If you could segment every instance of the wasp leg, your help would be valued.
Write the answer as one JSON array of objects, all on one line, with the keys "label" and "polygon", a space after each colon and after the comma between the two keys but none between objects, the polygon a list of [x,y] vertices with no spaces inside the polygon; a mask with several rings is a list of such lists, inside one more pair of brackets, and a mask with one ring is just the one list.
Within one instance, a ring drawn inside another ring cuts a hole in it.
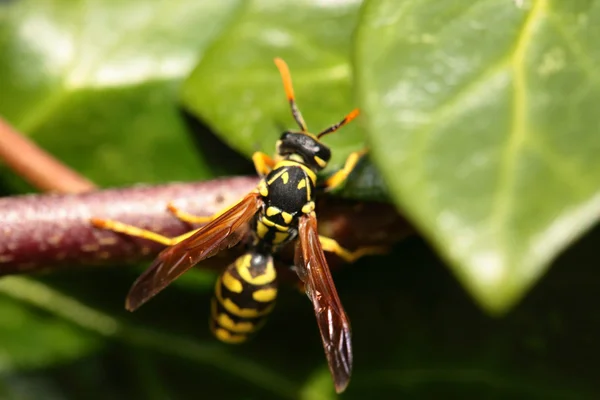
[{"label": "wasp leg", "polygon": [[228,209],[228,208],[216,214],[209,216],[199,216],[193,215],[182,210],[178,208],[173,204],[169,203],[167,207],[168,211],[172,213],[176,217],[182,221],[191,224],[206,224],[214,219],[224,211]]},{"label": "wasp leg", "polygon": [[216,213],[212,215],[206,216],[199,216],[188,213],[182,210],[176,206],[172,203],[167,204],[167,210],[173,214],[177,218],[184,222],[191,224],[206,224],[210,222],[223,214],[229,210],[237,204],[237,203],[225,207]]},{"label": "wasp leg", "polygon": [[[91,223],[95,226],[102,229],[110,230],[131,236],[143,238],[169,246],[176,244],[189,237],[197,231],[197,229],[191,231],[176,237],[170,238],[148,230],[122,223],[118,221],[101,219],[97,218],[92,218]],[[235,204],[224,208],[220,211],[213,215],[207,216],[198,216],[190,214],[178,208],[170,202],[167,207],[168,211],[172,213],[176,217],[184,222],[192,224],[205,224],[213,220],[234,206]]]},{"label": "wasp leg", "polygon": [[320,241],[324,251],[326,251],[334,253],[347,262],[351,263],[362,257],[366,255],[383,254],[387,253],[389,249],[384,246],[368,246],[360,247],[353,251],[344,248],[334,239],[322,236],[319,236]]},{"label": "wasp leg", "polygon": [[194,234],[196,229],[176,237],[170,238],[148,230],[122,223],[118,221],[101,219],[92,217],[91,222],[95,227],[116,232],[125,234],[130,236],[143,238],[149,240],[160,243],[166,246],[171,246],[180,242]]},{"label": "wasp leg", "polygon": [[253,162],[256,170],[260,176],[264,176],[268,174],[272,169],[275,165],[275,161],[270,157],[266,154],[261,152],[255,152],[252,157]]},{"label": "wasp leg", "polygon": [[356,166],[361,157],[367,153],[367,149],[364,149],[360,151],[352,152],[347,158],[344,167],[340,170],[335,173],[331,176],[325,181],[325,189],[328,191],[333,189],[337,187],[346,180],[352,171]]}]

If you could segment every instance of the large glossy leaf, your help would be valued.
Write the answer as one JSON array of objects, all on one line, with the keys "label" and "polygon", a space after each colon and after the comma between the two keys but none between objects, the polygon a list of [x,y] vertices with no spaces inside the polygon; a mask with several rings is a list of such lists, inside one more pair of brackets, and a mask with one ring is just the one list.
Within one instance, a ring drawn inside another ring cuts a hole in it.
[{"label": "large glossy leaf", "polygon": [[564,1],[541,0],[519,1],[490,0],[469,2],[460,0],[378,1],[366,3],[358,35],[356,62],[359,99],[365,113],[373,155],[397,202],[450,262],[456,274],[482,305],[493,311],[505,311],[540,277],[551,260],[573,240],[595,222],[600,214],[600,139],[597,109],[600,98],[600,77],[596,67],[600,58],[600,2],[588,0]]},{"label": "large glossy leaf", "polygon": [[[237,1],[207,2],[182,1],[177,8],[169,1],[154,2],[138,1],[48,1],[22,0],[0,4],[0,115],[59,158],[99,184],[108,185],[190,179],[212,176],[210,170],[193,146],[183,115],[179,109],[176,95],[180,80],[193,68],[206,46],[225,24]],[[0,305],[0,335],[3,344],[0,366],[6,369],[50,364],[82,355],[87,348],[88,336],[66,322],[43,316],[3,300]],[[5,170],[1,172],[3,183],[14,174]],[[121,305],[126,292],[115,294]]]},{"label": "large glossy leaf", "polygon": [[[351,0],[330,2],[314,0],[298,2],[284,2],[273,0],[254,0],[246,2],[229,28],[210,48],[201,62],[184,84],[182,96],[184,104],[195,114],[212,126],[224,141],[247,156],[258,150],[273,154],[279,134],[287,129],[298,129],[291,115],[279,74],[273,62],[274,57],[281,57],[289,64],[298,104],[311,131],[317,132],[340,120],[357,105],[353,97],[351,88],[352,70],[349,62],[352,40],[360,2]],[[350,151],[365,147],[359,122],[354,122],[324,140],[333,150],[332,169],[339,168]],[[376,197],[381,187],[371,188],[372,180],[353,191],[364,197]]]},{"label": "large glossy leaf", "polygon": [[[345,398],[576,398],[597,399],[596,359],[600,320],[589,309],[597,295],[596,277],[598,230],[595,236],[573,248],[525,302],[508,317],[498,321],[489,319],[476,309],[425,244],[416,238],[402,244],[389,256],[369,258],[335,274],[336,285],[352,323],[356,366]],[[35,281],[18,278],[0,280],[2,292],[27,304],[26,310],[37,317],[53,314],[51,322],[62,325],[63,321],[106,336],[105,352],[31,373],[0,374],[0,397],[35,396],[75,398],[86,392],[94,398],[295,398],[318,399],[335,398],[312,309],[305,295],[282,284],[277,308],[255,340],[241,346],[220,345],[206,329],[211,295],[208,283],[172,286],[134,314],[123,311],[123,299],[137,273],[116,268],[55,273]],[[144,30],[154,32],[155,27],[181,25],[177,32],[198,43],[196,57],[200,57],[212,27],[222,26],[225,32],[206,57],[213,65],[202,81],[211,95],[201,108],[219,109],[220,121],[205,118],[231,144],[248,155],[257,147],[270,153],[280,130],[293,126],[272,57],[279,55],[290,63],[301,105],[312,130],[330,124],[356,105],[351,99],[351,69],[345,60],[352,45],[358,2],[311,0],[300,2],[243,2],[231,6],[236,17],[219,19],[208,12],[223,2],[169,2],[157,8],[157,2],[121,1],[53,2],[14,0],[10,14],[3,14],[0,26],[0,85],[11,88],[10,95],[20,111],[38,104],[36,94],[45,87],[32,80],[25,50],[39,41],[31,39],[23,44],[17,27],[39,8],[42,22],[53,16],[47,5],[91,6],[85,24],[94,27],[103,8],[120,7],[122,24],[110,24],[109,37],[125,26],[130,27],[125,45],[148,45],[138,57],[152,57],[185,48],[169,28],[143,42],[135,43],[136,21],[146,6],[158,13]],[[93,179],[104,184],[187,178],[209,173],[191,150],[175,99],[179,78],[175,76],[102,87],[92,86],[68,92],[29,134]],[[338,165],[347,151],[361,147],[360,120],[329,138]],[[353,196],[376,181],[372,166],[366,165],[364,179],[352,179],[347,187]],[[58,337],[51,332],[29,340],[31,353],[42,354]],[[21,128],[28,128],[6,97],[0,96],[0,112]],[[225,126],[225,117],[239,118],[238,110],[256,124]],[[73,11],[56,26],[68,29],[81,15]],[[237,79],[247,61],[259,68]],[[172,16],[185,14],[198,22],[187,25]],[[399,130],[381,131],[389,140],[396,140]],[[430,4],[432,16],[443,15],[438,4]],[[54,45],[48,53],[56,58],[64,47]],[[195,15],[197,7],[206,7],[206,20]],[[238,101],[257,103],[260,107],[240,107]],[[69,141],[57,142],[63,131],[69,135]],[[167,38],[172,47],[155,48]],[[263,114],[263,97],[272,103]],[[231,160],[222,157],[220,166],[227,166]],[[15,320],[7,309],[7,324]],[[384,45],[391,35],[380,35]],[[203,86],[190,89],[202,93]],[[15,337],[5,339],[12,346]]]},{"label": "large glossy leaf", "polygon": [[193,147],[175,97],[180,79],[188,73],[200,57],[205,46],[225,24],[237,4],[235,0],[213,2],[181,1],[174,7],[172,1],[68,0],[22,0],[4,4],[0,10],[0,114],[19,129],[32,137],[45,148],[85,175],[105,185],[185,179],[207,177],[206,167]]}]

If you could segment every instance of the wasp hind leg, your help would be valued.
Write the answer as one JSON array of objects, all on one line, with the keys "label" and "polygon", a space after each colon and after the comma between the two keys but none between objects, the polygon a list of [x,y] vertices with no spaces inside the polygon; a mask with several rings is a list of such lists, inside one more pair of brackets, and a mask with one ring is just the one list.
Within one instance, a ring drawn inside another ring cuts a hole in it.
[{"label": "wasp hind leg", "polygon": [[166,246],[171,246],[178,243],[191,236],[196,230],[191,231],[176,237],[171,238],[166,236],[161,235],[155,232],[119,222],[120,221],[109,220],[96,218],[92,218],[90,221],[95,227],[116,232],[125,234],[129,236],[138,237],[157,242]]},{"label": "wasp hind leg", "polygon": [[[92,218],[90,221],[95,227],[116,232],[125,234],[129,236],[138,237],[160,243],[166,246],[171,246],[180,242],[189,237],[197,231],[196,229],[176,237],[171,238],[146,229],[144,229],[117,221],[97,218]],[[179,209],[170,202],[166,208],[176,217],[184,222],[192,224],[205,224],[211,221],[231,207],[228,207],[221,211],[211,216],[195,216]]]},{"label": "wasp hind leg", "polygon": [[347,178],[354,169],[358,163],[362,156],[364,156],[367,152],[367,148],[359,151],[353,152],[347,157],[344,167],[340,170],[336,172],[325,181],[324,185],[327,192],[334,189],[341,185]]},{"label": "wasp hind leg", "polygon": [[388,252],[390,248],[383,246],[364,246],[352,251],[344,248],[334,239],[322,236],[319,236],[320,241],[324,251],[331,252],[337,255],[347,262],[351,263],[366,255],[384,254]]}]

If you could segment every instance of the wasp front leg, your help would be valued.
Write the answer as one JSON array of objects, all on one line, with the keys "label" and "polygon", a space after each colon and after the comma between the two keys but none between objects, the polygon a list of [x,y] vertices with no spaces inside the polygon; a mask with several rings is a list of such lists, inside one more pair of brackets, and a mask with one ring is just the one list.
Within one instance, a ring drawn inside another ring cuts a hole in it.
[{"label": "wasp front leg", "polygon": [[359,151],[353,152],[347,157],[344,167],[340,170],[335,173],[326,180],[324,184],[326,192],[334,189],[341,185],[347,178],[354,169],[361,158],[363,156],[367,153],[367,148]]},{"label": "wasp front leg", "polygon": [[255,152],[252,157],[253,162],[256,170],[258,174],[262,177],[267,175],[271,171],[275,165],[275,161],[270,157],[266,154],[261,152]]}]

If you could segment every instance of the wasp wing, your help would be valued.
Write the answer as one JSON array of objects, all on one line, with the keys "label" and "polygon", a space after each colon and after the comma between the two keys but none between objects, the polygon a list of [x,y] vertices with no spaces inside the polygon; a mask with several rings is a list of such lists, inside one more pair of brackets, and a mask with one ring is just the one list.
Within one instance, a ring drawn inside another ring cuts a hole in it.
[{"label": "wasp wing", "polygon": [[167,286],[182,274],[201,261],[212,256],[225,249],[236,245],[248,232],[248,223],[263,203],[262,198],[259,193],[253,191],[247,195],[243,199],[206,225],[202,227],[190,237],[162,251],[150,266],[133,284],[126,298],[126,309],[134,311]]},{"label": "wasp wing", "polygon": [[317,230],[317,222],[315,214],[311,213],[300,218],[299,225],[299,239],[296,244],[295,257],[295,265],[298,275],[305,285],[305,290],[313,305],[325,352],[337,392],[341,393],[348,385],[352,369],[351,331],[349,322],[338,296],[319,238]]}]

